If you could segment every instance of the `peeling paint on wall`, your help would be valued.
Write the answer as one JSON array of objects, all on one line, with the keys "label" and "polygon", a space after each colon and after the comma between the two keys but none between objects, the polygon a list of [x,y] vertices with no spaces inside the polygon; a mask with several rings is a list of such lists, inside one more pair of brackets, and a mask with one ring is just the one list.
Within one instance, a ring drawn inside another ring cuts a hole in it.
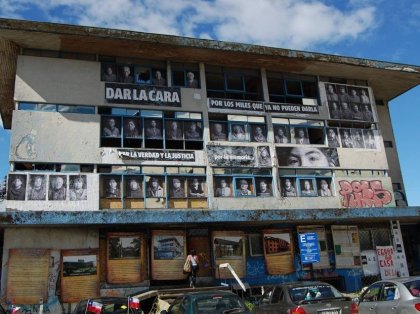
[{"label": "peeling paint on wall", "polygon": [[379,180],[373,180],[369,181],[365,180],[355,180],[351,182],[343,180],[339,181],[340,189],[339,194],[343,197],[342,201],[344,207],[349,208],[372,207],[382,207],[392,201],[392,193],[382,187],[382,182]]}]

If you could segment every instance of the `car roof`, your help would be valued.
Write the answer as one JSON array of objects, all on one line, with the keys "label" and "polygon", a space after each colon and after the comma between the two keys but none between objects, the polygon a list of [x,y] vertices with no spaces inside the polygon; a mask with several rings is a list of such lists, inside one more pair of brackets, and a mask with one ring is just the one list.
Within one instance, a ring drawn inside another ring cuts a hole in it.
[{"label": "car roof", "polygon": [[87,299],[82,300],[79,302],[86,302],[90,300],[93,301],[103,303],[111,303],[116,302],[121,303],[128,302],[128,297],[116,297],[108,296],[110,297],[104,296],[106,297],[98,297]]},{"label": "car roof", "polygon": [[292,287],[300,287],[310,285],[324,285],[331,286],[330,284],[325,282],[319,281],[300,281],[296,282],[285,282],[277,285],[275,286]]},{"label": "car roof", "polygon": [[211,290],[209,291],[204,291],[188,292],[183,295],[188,296],[206,296],[223,295],[236,295],[236,294],[229,291],[219,290]]},{"label": "car roof", "polygon": [[410,282],[416,280],[420,280],[420,276],[413,276],[409,277],[402,277],[390,279],[381,280],[377,282],[388,282],[399,283],[403,283]]}]

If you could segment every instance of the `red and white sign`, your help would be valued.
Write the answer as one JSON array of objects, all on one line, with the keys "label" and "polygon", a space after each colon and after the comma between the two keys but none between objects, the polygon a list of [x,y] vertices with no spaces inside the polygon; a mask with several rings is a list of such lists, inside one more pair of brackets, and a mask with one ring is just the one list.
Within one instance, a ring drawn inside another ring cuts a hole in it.
[{"label": "red and white sign", "polygon": [[394,260],[394,248],[391,246],[376,246],[376,251],[378,258],[378,263],[382,280],[395,278],[398,277],[397,271]]}]

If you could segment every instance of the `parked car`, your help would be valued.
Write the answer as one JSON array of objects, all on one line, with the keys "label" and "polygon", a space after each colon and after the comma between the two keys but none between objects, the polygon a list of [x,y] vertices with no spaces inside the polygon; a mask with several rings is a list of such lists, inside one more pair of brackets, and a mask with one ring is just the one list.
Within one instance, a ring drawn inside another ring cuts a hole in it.
[{"label": "parked car", "polygon": [[168,309],[161,311],[161,314],[176,314],[180,313],[187,314],[240,314],[238,313],[247,314],[252,314],[247,308],[243,301],[238,295],[228,291],[205,291],[203,292],[191,292],[177,298]]},{"label": "parked car", "polygon": [[420,277],[408,277],[406,278],[402,278],[378,281],[369,286],[362,294],[359,299],[359,312],[362,314],[366,313],[373,314],[401,314],[420,313]]},{"label": "parked car", "polygon": [[345,296],[328,283],[313,281],[292,282],[280,284],[267,289],[263,295],[256,303],[252,313],[259,313],[306,314],[358,314],[358,307],[356,302],[353,302],[351,298]]},{"label": "parked car", "polygon": [[101,298],[86,299],[79,302],[73,312],[73,314],[103,314],[101,313],[112,314],[122,313],[129,314],[143,314],[143,312],[140,308],[140,303],[137,298],[127,297],[99,297]]}]

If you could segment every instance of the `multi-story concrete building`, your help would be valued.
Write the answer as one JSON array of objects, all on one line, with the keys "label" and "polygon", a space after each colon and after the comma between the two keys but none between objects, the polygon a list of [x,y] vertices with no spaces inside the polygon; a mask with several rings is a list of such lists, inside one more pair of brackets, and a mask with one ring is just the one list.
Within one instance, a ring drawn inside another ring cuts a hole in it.
[{"label": "multi-story concrete building", "polygon": [[[101,294],[129,294],[162,283],[182,284],[185,279],[182,269],[187,251],[194,248],[200,256],[199,284],[213,283],[231,276],[217,266],[228,262],[240,277],[252,286],[314,277],[332,283],[344,291],[355,291],[379,276],[376,246],[391,246],[395,249],[396,271],[403,276],[420,272],[419,237],[412,236],[419,228],[419,208],[406,207],[403,183],[388,108],[388,101],[419,84],[420,67],[384,62],[250,45],[116,30],[1,19],[0,23],[1,79],[0,84],[1,114],[5,127],[11,129],[10,166],[5,211],[0,213],[3,250],[2,259],[1,296],[3,303],[34,304],[41,298],[48,308]],[[320,259],[310,267],[303,263],[298,238],[300,233],[316,233]]]}]

